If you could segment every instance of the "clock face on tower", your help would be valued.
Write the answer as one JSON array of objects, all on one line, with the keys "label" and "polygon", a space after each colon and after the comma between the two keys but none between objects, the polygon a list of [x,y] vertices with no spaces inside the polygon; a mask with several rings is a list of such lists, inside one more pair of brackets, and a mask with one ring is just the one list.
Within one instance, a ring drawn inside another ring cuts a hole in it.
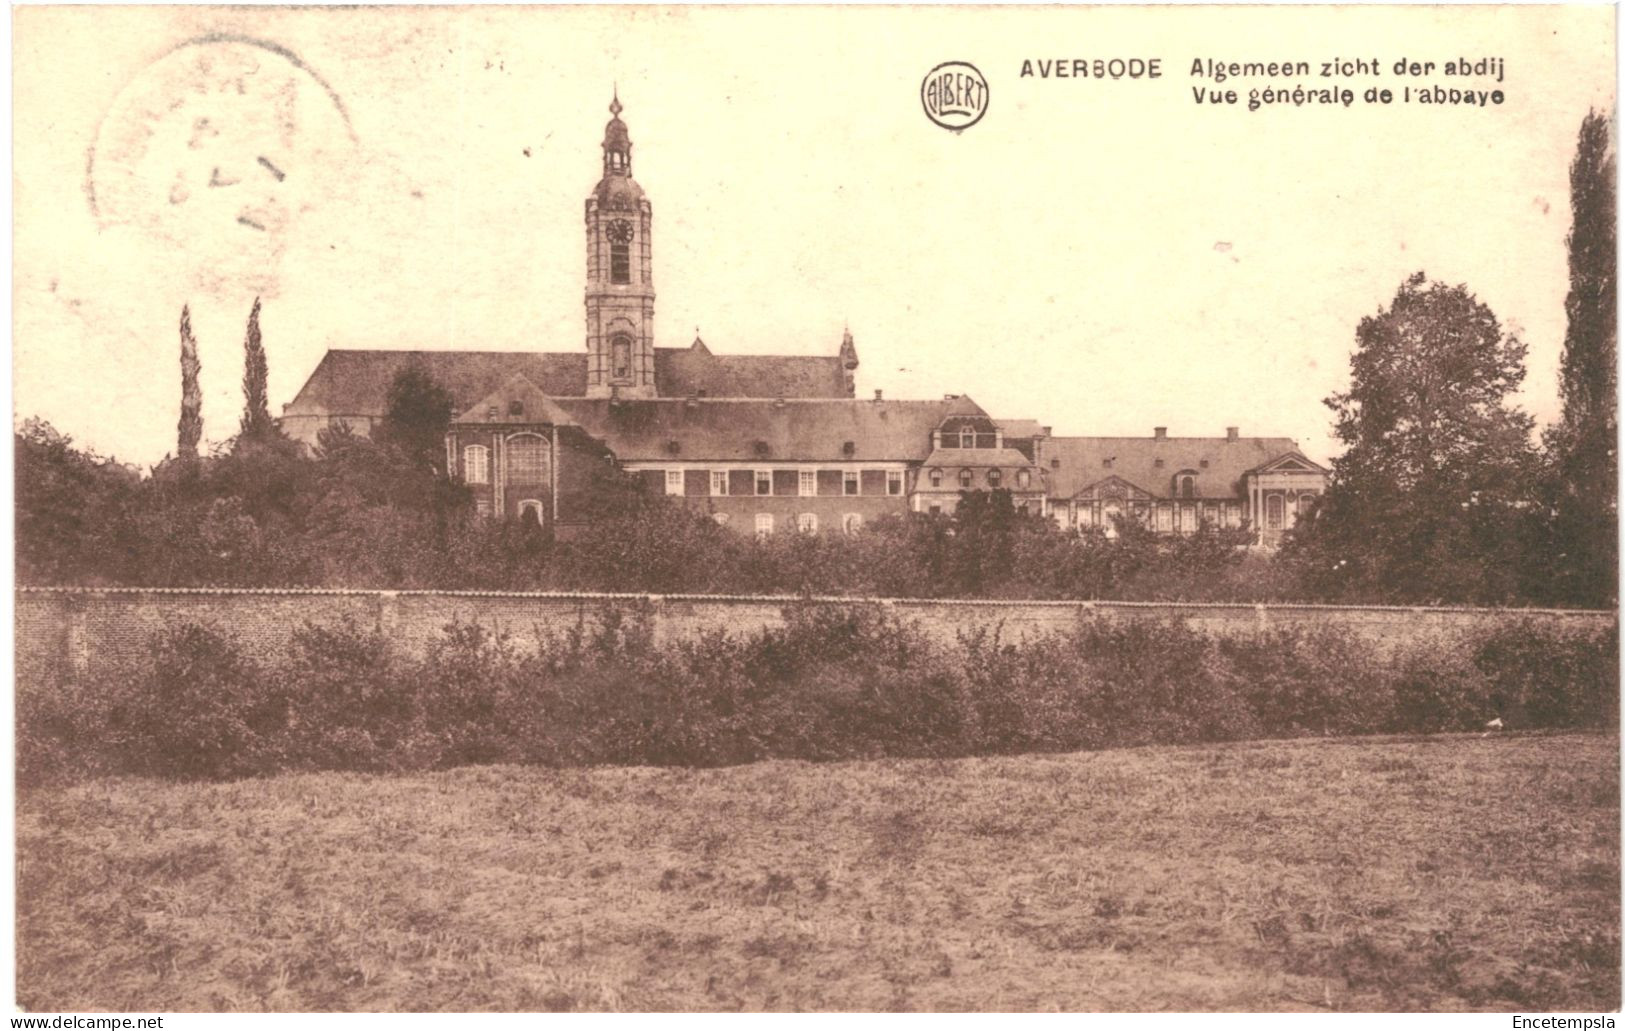
[{"label": "clock face on tower", "polygon": [[606,230],[606,235],[612,243],[624,245],[630,243],[633,237],[633,227],[629,221],[618,219],[609,224]]}]

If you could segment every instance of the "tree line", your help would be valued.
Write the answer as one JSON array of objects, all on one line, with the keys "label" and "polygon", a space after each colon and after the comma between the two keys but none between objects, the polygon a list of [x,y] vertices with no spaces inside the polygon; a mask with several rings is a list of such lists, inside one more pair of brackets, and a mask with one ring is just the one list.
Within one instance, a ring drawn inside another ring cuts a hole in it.
[{"label": "tree line", "polygon": [[453,398],[420,367],[407,368],[391,383],[387,413],[369,435],[329,429],[310,456],[282,435],[269,414],[258,299],[245,332],[244,410],[234,439],[202,456],[199,363],[187,308],[180,320],[181,409],[175,454],[147,475],[85,450],[43,422],[29,420],[16,432],[18,577],[22,583],[159,586],[315,586],[807,593],[867,595],[1610,606],[1617,598],[1617,428],[1613,148],[1607,116],[1593,112],[1583,122],[1570,172],[1573,225],[1568,237],[1567,329],[1561,360],[1562,418],[1536,440],[1531,417],[1512,402],[1525,374],[1526,344],[1466,287],[1409,276],[1389,303],[1356,327],[1349,388],[1327,399],[1342,452],[1321,502],[1272,557],[1246,550],[1252,531],[1206,528],[1191,537],[1159,537],[1130,521],[1110,540],[1099,530],[1067,531],[1015,510],[1006,491],[968,492],[952,516],[906,515],[873,521],[858,533],[739,535],[605,467],[590,488],[595,521],[582,535],[564,542],[533,526],[476,518],[468,492],[444,469],[443,434],[453,414]]}]

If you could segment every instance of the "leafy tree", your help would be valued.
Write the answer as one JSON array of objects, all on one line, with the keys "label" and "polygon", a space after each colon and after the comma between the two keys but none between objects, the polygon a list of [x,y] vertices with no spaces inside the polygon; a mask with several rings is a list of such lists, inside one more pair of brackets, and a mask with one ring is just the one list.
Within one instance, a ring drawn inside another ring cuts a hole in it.
[{"label": "leafy tree", "polygon": [[136,470],[75,447],[72,440],[41,419],[28,419],[14,435],[16,544],[17,576],[23,582],[43,585],[129,582],[135,573],[130,564],[130,543],[126,531],[140,481]]},{"label": "leafy tree", "polygon": [[372,433],[377,442],[398,448],[409,462],[445,472],[445,436],[454,412],[454,400],[450,392],[435,380],[422,365],[414,362],[396,373],[388,388],[386,414]]},{"label": "leafy tree", "polygon": [[1611,147],[1609,118],[1594,110],[1583,121],[1570,174],[1573,225],[1568,236],[1570,288],[1566,300],[1568,322],[1561,364],[1562,421],[1546,435],[1548,461],[1547,500],[1552,512],[1550,577],[1554,599],[1596,605],[1608,605],[1617,597],[1617,362],[1615,218],[1615,156]]},{"label": "leafy tree", "polygon": [[1000,488],[990,491],[961,491],[958,504],[953,515],[954,537],[951,580],[957,593],[972,596],[994,592],[997,586],[1010,577],[1014,563],[1017,516],[1009,489]]},{"label": "leafy tree", "polygon": [[267,385],[268,370],[266,355],[262,342],[259,321],[261,306],[260,299],[256,298],[250,313],[245,341],[245,369],[243,383],[245,407],[240,423],[240,439],[249,442],[258,442],[268,439],[277,433],[269,411]]},{"label": "leafy tree", "polygon": [[1336,417],[1335,433],[1348,449],[1333,462],[1333,476],[1316,518],[1298,543],[1317,552],[1309,567],[1320,571],[1320,589],[1334,593],[1419,601],[1502,602],[1517,596],[1532,523],[1530,487],[1534,473],[1530,417],[1507,403],[1524,376],[1525,344],[1502,328],[1493,313],[1464,287],[1430,283],[1419,271],[1403,283],[1391,304],[1358,324],[1350,390],[1326,399]]},{"label": "leafy tree", "polygon": [[182,390],[181,411],[178,426],[177,457],[183,462],[195,462],[198,457],[198,445],[201,438],[202,425],[201,410],[202,401],[199,383],[200,364],[197,351],[197,343],[192,331],[189,306],[183,306],[180,325],[181,351],[180,358]]}]

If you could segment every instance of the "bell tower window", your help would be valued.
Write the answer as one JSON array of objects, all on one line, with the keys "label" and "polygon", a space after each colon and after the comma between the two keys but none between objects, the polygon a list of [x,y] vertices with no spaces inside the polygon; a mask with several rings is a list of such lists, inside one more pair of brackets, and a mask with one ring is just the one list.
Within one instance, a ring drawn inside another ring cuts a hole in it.
[{"label": "bell tower window", "polygon": [[630,283],[630,247],[634,234],[632,225],[624,220],[617,219],[609,225],[606,231],[610,246],[610,279],[613,284],[625,285]]}]

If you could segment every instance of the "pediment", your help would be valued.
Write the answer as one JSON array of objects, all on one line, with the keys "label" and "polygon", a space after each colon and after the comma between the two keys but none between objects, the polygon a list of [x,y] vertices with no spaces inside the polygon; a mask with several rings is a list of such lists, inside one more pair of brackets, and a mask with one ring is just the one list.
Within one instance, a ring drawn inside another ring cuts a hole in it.
[{"label": "pediment", "polygon": [[1076,500],[1089,501],[1126,500],[1134,501],[1143,500],[1151,500],[1152,495],[1147,491],[1118,476],[1113,475],[1091,484],[1080,491],[1074,496]]},{"label": "pediment", "polygon": [[1328,471],[1297,452],[1290,452],[1269,461],[1252,471],[1259,474],[1266,473],[1300,473],[1323,474]]}]

